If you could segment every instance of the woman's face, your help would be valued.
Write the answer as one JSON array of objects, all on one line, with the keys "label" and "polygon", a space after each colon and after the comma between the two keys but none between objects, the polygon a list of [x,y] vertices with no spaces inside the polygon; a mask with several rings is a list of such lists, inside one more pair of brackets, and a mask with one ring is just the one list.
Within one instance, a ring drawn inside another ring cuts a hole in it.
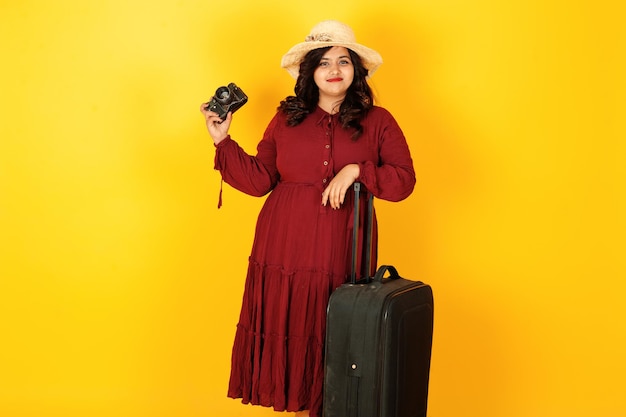
[{"label": "woman's face", "polygon": [[353,81],[354,75],[354,67],[348,51],[345,47],[338,46],[334,46],[324,54],[314,73],[314,80],[319,89],[319,93],[320,101],[325,99],[342,100]]}]

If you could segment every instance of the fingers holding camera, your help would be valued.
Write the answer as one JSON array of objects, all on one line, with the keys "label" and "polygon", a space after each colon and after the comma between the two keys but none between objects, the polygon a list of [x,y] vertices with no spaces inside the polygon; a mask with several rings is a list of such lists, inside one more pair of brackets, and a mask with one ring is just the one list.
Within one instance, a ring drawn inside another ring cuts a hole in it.
[{"label": "fingers holding camera", "polygon": [[232,112],[228,112],[226,119],[222,121],[222,120],[217,113],[205,109],[208,103],[203,103],[200,108],[201,113],[204,115],[207,129],[215,145],[216,145],[222,141],[228,136],[228,132],[230,125],[232,121]]}]

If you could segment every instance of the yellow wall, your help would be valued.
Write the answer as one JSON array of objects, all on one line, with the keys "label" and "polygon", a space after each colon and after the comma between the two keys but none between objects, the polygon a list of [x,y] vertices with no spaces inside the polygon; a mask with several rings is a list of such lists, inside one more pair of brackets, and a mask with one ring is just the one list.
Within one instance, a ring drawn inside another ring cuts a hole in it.
[{"label": "yellow wall", "polygon": [[221,84],[235,80],[251,98],[236,116],[231,132],[251,153],[279,100],[292,92],[292,79],[278,66],[282,54],[320,20],[335,17],[352,25],[361,41],[381,52],[386,62],[372,80],[379,102],[396,116],[408,137],[419,179],[415,193],[401,204],[378,203],[381,225],[381,260],[396,265],[403,276],[430,282],[436,294],[436,321],[429,416],[434,417],[626,416],[626,330],[625,196],[625,37],[618,2],[459,0],[241,1],[23,1],[0,4],[0,416],[149,416],[266,416],[274,413],[225,398],[230,352],[256,214],[262,201],[224,187],[224,208],[216,210],[220,176],[213,169],[213,149],[197,108]]}]

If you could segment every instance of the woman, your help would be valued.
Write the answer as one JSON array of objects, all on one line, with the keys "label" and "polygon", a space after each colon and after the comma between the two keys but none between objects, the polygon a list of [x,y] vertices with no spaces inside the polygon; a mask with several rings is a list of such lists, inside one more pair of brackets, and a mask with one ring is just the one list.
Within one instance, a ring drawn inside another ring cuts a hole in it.
[{"label": "woman", "polygon": [[326,307],[331,292],[348,280],[350,258],[353,194],[346,191],[357,179],[377,198],[398,201],[408,197],[414,188],[415,176],[410,152],[403,134],[393,117],[384,109],[373,105],[373,96],[367,80],[383,61],[378,53],[357,43],[351,28],[337,21],[324,21],[314,27],[305,42],[296,45],[283,57],[282,64],[296,80],[295,95],[286,98],[269,124],[254,156],[248,155],[228,134],[232,113],[223,122],[216,114],[201,107],[209,133],[216,147],[215,168],[220,170],[223,180],[240,191],[255,196],[269,195],[259,215],[247,273],[241,312],[233,348],[231,374],[228,395],[243,402],[272,407],[277,411],[293,411],[298,416],[321,417],[323,380],[323,358]]}]

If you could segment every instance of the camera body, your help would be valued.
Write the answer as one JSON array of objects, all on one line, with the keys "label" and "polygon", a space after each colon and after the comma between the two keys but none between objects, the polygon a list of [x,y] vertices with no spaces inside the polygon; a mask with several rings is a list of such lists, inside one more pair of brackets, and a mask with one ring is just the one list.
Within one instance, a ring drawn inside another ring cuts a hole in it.
[{"label": "camera body", "polygon": [[245,104],[248,99],[247,95],[238,87],[234,83],[230,83],[226,86],[222,86],[217,89],[214,95],[208,103],[205,109],[217,113],[222,120],[225,120],[228,112],[234,112]]}]

